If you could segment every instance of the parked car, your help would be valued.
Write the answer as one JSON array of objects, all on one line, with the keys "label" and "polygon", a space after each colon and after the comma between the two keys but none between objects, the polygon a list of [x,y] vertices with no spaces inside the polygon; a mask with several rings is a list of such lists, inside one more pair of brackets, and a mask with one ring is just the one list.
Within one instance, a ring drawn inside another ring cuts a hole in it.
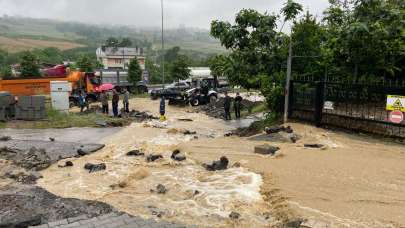
[{"label": "parked car", "polygon": [[153,99],[157,99],[163,96],[165,96],[166,99],[169,99],[177,96],[186,90],[190,88],[190,84],[186,81],[182,81],[178,82],[175,82],[166,86],[163,88],[155,89],[151,91],[150,96]]}]

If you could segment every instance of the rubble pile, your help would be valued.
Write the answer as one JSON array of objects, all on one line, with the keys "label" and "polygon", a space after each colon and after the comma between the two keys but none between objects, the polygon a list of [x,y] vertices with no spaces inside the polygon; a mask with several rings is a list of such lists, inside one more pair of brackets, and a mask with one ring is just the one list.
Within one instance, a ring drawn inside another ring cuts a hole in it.
[{"label": "rubble pile", "polygon": [[[204,106],[200,106],[199,105],[198,110],[203,112],[209,116],[216,118],[224,118],[224,99],[225,98],[221,97],[214,102]],[[252,108],[253,107],[263,102],[259,101],[255,102],[247,100],[243,100],[242,103],[242,109],[244,109],[251,110]]]}]

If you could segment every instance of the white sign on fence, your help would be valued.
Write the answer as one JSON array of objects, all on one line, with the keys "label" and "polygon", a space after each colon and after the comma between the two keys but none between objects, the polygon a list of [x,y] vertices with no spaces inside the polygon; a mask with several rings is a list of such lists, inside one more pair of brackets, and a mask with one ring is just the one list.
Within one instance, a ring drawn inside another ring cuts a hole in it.
[{"label": "white sign on fence", "polygon": [[325,101],[324,104],[324,109],[327,110],[334,110],[334,102],[330,101]]}]

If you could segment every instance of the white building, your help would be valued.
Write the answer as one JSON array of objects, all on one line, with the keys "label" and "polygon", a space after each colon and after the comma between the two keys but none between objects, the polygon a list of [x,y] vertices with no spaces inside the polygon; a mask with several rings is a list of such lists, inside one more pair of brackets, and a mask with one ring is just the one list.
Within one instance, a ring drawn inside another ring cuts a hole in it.
[{"label": "white building", "polygon": [[137,58],[140,66],[142,70],[145,70],[145,59],[143,51],[143,48],[137,48],[139,47],[134,48],[120,47],[115,48],[113,47],[100,47],[96,50],[97,60],[104,65],[104,69],[115,70],[123,69],[127,69],[129,64],[132,59]]}]

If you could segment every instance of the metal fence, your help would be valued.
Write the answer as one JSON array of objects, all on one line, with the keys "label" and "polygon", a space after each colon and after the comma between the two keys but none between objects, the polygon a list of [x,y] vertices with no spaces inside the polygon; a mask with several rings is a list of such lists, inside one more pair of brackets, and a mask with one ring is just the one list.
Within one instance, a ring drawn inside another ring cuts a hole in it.
[{"label": "metal fence", "polygon": [[405,95],[405,81],[390,81],[386,80],[379,82],[370,83],[366,82],[341,82],[326,80],[318,81],[310,77],[296,77],[291,81],[290,94],[290,98],[289,117],[312,122],[318,126],[331,126],[348,129],[361,132],[365,132],[394,137],[405,138],[405,120],[401,123],[392,123],[389,119],[390,111],[386,110],[387,95]]}]

